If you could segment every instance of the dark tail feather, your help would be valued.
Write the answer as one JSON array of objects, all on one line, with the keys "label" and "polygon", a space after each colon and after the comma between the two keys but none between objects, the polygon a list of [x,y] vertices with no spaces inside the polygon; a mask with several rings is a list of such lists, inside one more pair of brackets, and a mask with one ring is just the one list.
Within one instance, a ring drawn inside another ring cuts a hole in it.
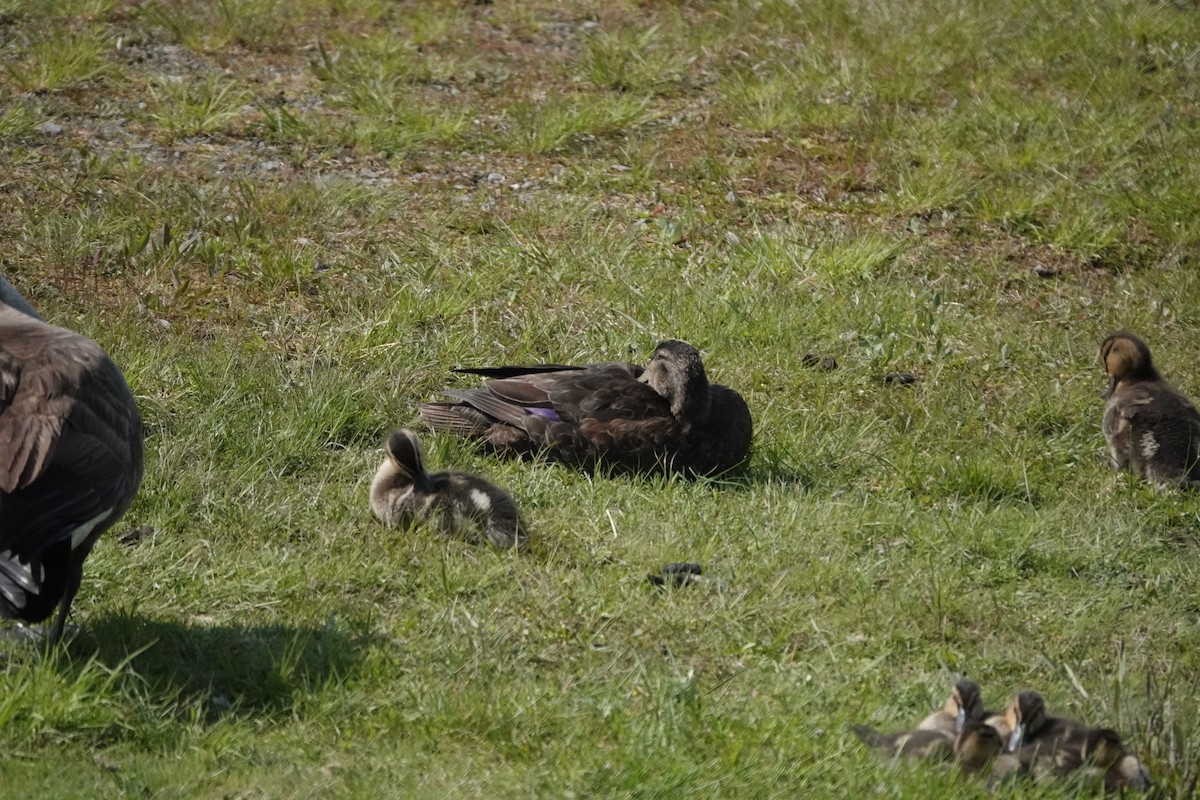
[{"label": "dark tail feather", "polygon": [[551,364],[539,364],[537,365],[465,368],[458,368],[451,371],[461,374],[471,374],[494,378],[508,378],[545,372],[552,372],[576,370],[580,370],[584,367],[567,365]]}]

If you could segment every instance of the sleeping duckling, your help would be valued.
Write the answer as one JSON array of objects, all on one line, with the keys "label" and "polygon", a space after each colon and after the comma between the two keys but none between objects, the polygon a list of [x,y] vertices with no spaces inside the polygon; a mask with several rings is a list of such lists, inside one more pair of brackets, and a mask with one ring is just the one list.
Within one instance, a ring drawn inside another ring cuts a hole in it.
[{"label": "sleeping duckling", "polygon": [[968,721],[982,720],[985,715],[980,686],[976,682],[968,680],[959,680],[954,686],[942,709],[934,712],[925,718],[918,727],[919,730],[931,730],[940,731],[951,737],[956,736]]},{"label": "sleeping duckling", "polygon": [[396,429],[390,433],[385,446],[387,457],[378,469],[371,486],[370,503],[374,515],[390,527],[408,527],[418,520],[429,520],[446,535],[464,534],[474,542],[480,532],[496,547],[507,548],[524,543],[525,533],[516,504],[507,493],[480,477],[456,472],[429,473],[425,468],[423,450],[416,435],[408,429]]},{"label": "sleeping duckling", "polygon": [[1111,335],[1103,342],[1100,353],[1102,364],[1110,379],[1103,419],[1103,431],[1107,441],[1112,465],[1118,469],[1131,469],[1149,482],[1158,485],[1200,486],[1200,413],[1183,394],[1163,380],[1153,364],[1148,346],[1136,335],[1123,331]]}]

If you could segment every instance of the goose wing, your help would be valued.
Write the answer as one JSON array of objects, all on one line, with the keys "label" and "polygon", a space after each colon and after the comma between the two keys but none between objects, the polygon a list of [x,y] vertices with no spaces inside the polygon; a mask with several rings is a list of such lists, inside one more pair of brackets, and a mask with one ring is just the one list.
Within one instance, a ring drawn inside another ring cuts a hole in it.
[{"label": "goose wing", "polygon": [[72,332],[39,323],[41,329],[6,338],[0,349],[0,591],[9,596],[14,585],[33,591],[41,580],[38,556],[49,548],[69,538],[73,548],[107,527],[126,510],[140,482],[143,462],[142,423],[132,395],[119,370],[95,343]]}]

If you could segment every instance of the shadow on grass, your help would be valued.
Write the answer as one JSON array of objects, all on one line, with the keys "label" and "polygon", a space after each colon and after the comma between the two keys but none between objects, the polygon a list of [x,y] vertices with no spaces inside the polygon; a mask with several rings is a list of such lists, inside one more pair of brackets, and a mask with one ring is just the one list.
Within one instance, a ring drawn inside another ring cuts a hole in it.
[{"label": "shadow on grass", "polygon": [[127,670],[135,680],[142,681],[150,697],[189,709],[198,707],[210,717],[269,714],[290,711],[298,696],[317,691],[329,683],[342,681],[357,668],[374,640],[368,633],[351,632],[328,625],[321,627],[274,625],[198,625],[121,613],[90,620],[69,647],[74,659],[89,658],[114,668],[128,660]]}]

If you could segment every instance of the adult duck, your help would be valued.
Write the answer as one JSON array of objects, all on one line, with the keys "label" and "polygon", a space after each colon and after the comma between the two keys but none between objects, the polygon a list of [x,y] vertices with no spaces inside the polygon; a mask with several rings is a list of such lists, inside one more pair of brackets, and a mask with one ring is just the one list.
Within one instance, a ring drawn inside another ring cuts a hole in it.
[{"label": "adult duck", "polygon": [[474,542],[481,535],[498,548],[509,548],[524,542],[525,533],[516,504],[508,494],[493,484],[475,475],[451,471],[431,473],[426,469],[424,451],[415,433],[407,429],[396,429],[390,433],[385,444],[386,457],[373,479],[370,492],[370,505],[374,515],[390,527],[410,527],[418,521],[428,522],[446,536],[461,535]]},{"label": "adult duck", "polygon": [[1152,360],[1148,346],[1135,334],[1123,331],[1111,335],[1102,342],[1100,353],[1103,366],[1110,379],[1103,419],[1103,431],[1106,438],[1112,465],[1119,469],[1130,469],[1155,485],[1200,486],[1200,414],[1190,400],[1161,377]]},{"label": "adult duck", "polygon": [[714,477],[746,462],[752,439],[752,419],[744,399],[733,389],[709,382],[699,351],[687,342],[670,340],[659,343],[647,366],[608,362],[583,366],[545,365],[456,370],[491,378],[478,389],[447,389],[445,393],[458,402],[421,403],[418,414],[430,428],[467,437],[502,455],[524,457],[540,455],[587,470],[599,465],[614,471]]},{"label": "adult duck", "polygon": [[47,323],[2,275],[0,275],[0,616],[28,623],[42,622],[59,608],[48,638],[54,643],[60,641],[73,600],[81,584],[83,564],[100,535],[120,519],[134,498],[143,474],[143,427],[137,404],[120,370],[97,343],[70,330]]}]

